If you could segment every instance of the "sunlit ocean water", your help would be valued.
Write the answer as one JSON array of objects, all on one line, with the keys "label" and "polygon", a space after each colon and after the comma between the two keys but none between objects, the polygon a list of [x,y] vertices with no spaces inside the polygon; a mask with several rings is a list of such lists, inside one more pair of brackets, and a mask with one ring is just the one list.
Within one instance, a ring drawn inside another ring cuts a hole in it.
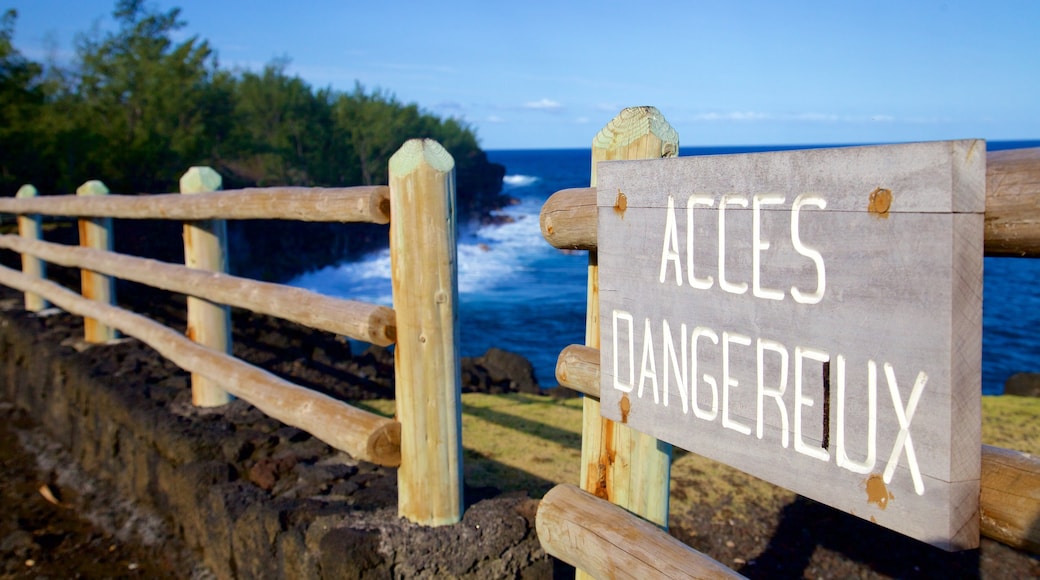
[{"label": "sunlit ocean water", "polygon": [[[558,354],[566,345],[583,343],[587,256],[583,253],[563,253],[549,246],[540,235],[538,216],[543,202],[560,189],[589,186],[590,150],[562,150],[488,151],[489,160],[505,166],[504,192],[520,202],[500,212],[512,218],[510,224],[483,226],[461,225],[458,259],[462,356],[477,356],[494,346],[522,354],[532,361],[542,386],[555,386],[554,368]],[[982,392],[999,395],[1007,378],[1017,372],[1040,372],[1040,286],[1040,260],[986,257],[984,278],[983,369]],[[294,285],[337,296],[389,305],[391,301],[389,252],[384,250],[355,260],[309,273],[290,282]],[[736,153],[803,148],[799,147],[775,147],[682,148],[681,155]],[[1040,142],[990,142],[989,150],[1040,145]]]}]

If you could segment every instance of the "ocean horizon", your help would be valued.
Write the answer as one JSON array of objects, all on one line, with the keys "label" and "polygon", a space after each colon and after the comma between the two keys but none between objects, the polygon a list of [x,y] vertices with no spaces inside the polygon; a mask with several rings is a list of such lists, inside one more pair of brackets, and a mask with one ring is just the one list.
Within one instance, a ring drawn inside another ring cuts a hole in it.
[{"label": "ocean horizon", "polygon": [[[590,149],[516,149],[487,151],[489,160],[506,166],[503,191],[518,202],[497,212],[507,222],[496,225],[460,224],[458,255],[460,306],[460,356],[479,356],[492,346],[521,354],[532,362],[539,383],[546,388],[557,385],[554,369],[559,352],[568,345],[584,343],[587,254],[583,252],[560,252],[543,240],[539,227],[540,208],[547,198],[561,189],[588,186],[591,167]],[[1002,394],[1005,380],[1016,372],[1040,372],[1040,340],[1034,333],[1038,320],[1031,313],[1040,312],[1040,292],[1035,285],[1040,276],[1040,260],[1009,258],[986,258],[984,264],[983,348],[982,394]],[[392,304],[388,249],[298,276],[290,284],[330,295],[387,305]],[[680,156],[746,153],[861,145],[703,146],[680,147]],[[988,142],[989,151],[1040,146],[1040,140]]]}]

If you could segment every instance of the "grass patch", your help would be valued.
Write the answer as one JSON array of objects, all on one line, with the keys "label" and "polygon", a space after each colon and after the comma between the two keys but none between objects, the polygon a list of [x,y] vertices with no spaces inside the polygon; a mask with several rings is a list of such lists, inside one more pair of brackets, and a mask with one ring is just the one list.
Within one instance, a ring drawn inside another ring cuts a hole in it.
[{"label": "grass patch", "polygon": [[[524,394],[496,395],[466,394],[462,396],[464,467],[466,484],[478,487],[495,487],[505,491],[528,491],[532,497],[540,497],[557,483],[579,483],[582,399],[555,400],[551,398]],[[704,457],[675,448],[673,455],[671,490],[671,513],[685,513],[696,505],[712,505],[715,510],[713,517],[719,521],[744,521],[748,506],[755,505],[777,510],[794,500],[796,494]],[[982,397],[983,418],[982,429],[983,443],[1040,455],[1040,398],[1006,396]],[[393,416],[394,401],[367,401],[358,406],[386,416]]]},{"label": "grass patch", "polygon": [[984,444],[1007,448],[1040,456],[1040,398],[1000,395],[1000,396],[982,396],[982,440]]},{"label": "grass patch", "polygon": [[[478,487],[495,487],[503,491],[528,491],[532,497],[540,497],[559,482],[578,483],[580,468],[581,399],[560,400],[549,397],[524,394],[495,395],[477,394],[463,394],[462,399],[462,416],[464,459],[464,477],[467,485]],[[357,403],[359,407],[386,416],[393,416],[394,401],[377,400]]]}]

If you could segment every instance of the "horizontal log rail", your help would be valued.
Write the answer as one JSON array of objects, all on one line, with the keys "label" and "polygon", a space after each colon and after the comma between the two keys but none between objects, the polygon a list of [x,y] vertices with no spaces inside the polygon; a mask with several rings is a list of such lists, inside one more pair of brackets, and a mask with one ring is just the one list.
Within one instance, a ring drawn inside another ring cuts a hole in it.
[{"label": "horizontal log rail", "polygon": [[[985,225],[984,232],[984,253],[989,256],[1040,257],[1040,148],[987,152]],[[563,189],[549,198],[543,206],[540,219],[542,233],[547,242],[558,249],[579,250],[595,250],[597,246],[597,221],[596,188]]]},{"label": "horizontal log rail", "polygon": [[393,344],[396,338],[395,315],[392,309],[382,306],[324,296],[307,290],[242,278],[220,273],[194,269],[150,259],[79,247],[26,239],[13,235],[1,235],[0,248],[30,255],[61,266],[86,269],[158,288],[285,319],[310,327],[346,336],[381,346]]},{"label": "horizontal log rail", "polygon": [[600,354],[598,349],[582,345],[570,345],[563,350],[559,356],[556,368],[556,377],[559,385],[598,399],[600,391],[599,375],[600,367]]},{"label": "horizontal log rail", "polygon": [[[37,294],[69,312],[84,317],[86,343],[104,343],[112,337],[89,332],[91,322],[137,338],[192,375],[192,404],[202,407],[220,406],[236,395],[274,419],[302,429],[358,459],[399,468],[399,515],[422,525],[435,526],[460,522],[463,508],[461,426],[458,410],[460,382],[455,343],[458,335],[455,224],[455,161],[435,140],[409,140],[390,160],[387,185],[334,188],[273,187],[221,191],[222,178],[210,167],[191,167],[180,179],[180,194],[111,195],[101,181],[91,179],[76,191],[90,195],[37,197],[35,187],[25,186],[18,198],[0,198],[0,214],[11,213],[37,224],[41,216],[79,220],[80,247],[42,242],[38,229],[21,227],[18,236],[0,236],[0,248],[18,251],[24,258],[80,269],[84,287],[82,296],[44,279],[44,271],[0,269],[0,283],[29,294]],[[389,225],[395,309],[325,296],[310,291],[228,275],[226,220],[275,219],[308,222],[364,222]],[[385,419],[279,378],[232,356],[229,307],[243,308],[381,346],[395,345],[396,420]],[[114,253],[110,246],[112,218],[183,221],[185,265]],[[186,295],[187,323],[184,334],[115,305],[114,292],[100,293],[87,283],[94,280],[122,279]],[[86,235],[98,227],[100,244]],[[397,339],[408,334],[407,345]],[[410,377],[401,369],[415,369]]]},{"label": "horizontal log rail", "polygon": [[537,533],[543,549],[551,555],[572,564],[593,577],[641,580],[649,578],[694,578],[715,579],[744,578],[712,558],[684,544],[653,524],[608,501],[600,499],[572,485],[560,484],[548,492],[540,502],[536,518]]},{"label": "horizontal log rail", "polygon": [[358,458],[382,465],[395,466],[400,464],[400,423],[356,408],[325,395],[301,387],[235,358],[199,345],[174,330],[133,312],[87,299],[52,282],[31,278],[15,270],[0,266],[0,282],[23,292],[32,292],[40,295],[67,312],[99,320],[147,344],[179,367],[219,382],[229,392],[255,406],[267,415],[289,425],[304,429],[319,439]]},{"label": "horizontal log rail", "polygon": [[1017,548],[1040,555],[1040,458],[1024,453],[983,444],[980,499],[981,531],[983,535]]},{"label": "horizontal log rail", "polygon": [[[986,445],[982,445],[982,460],[980,510],[981,516],[981,534],[1014,547],[1040,554],[1040,526],[1035,525],[1040,519],[1040,459],[1025,453]],[[600,396],[600,350],[580,345],[570,345],[563,350],[558,359],[556,373],[561,385],[596,398]]]},{"label": "horizontal log rail", "polygon": [[204,220],[211,219],[273,219],[318,222],[360,222],[387,224],[390,219],[389,187],[385,186],[357,186],[341,188],[315,188],[293,187],[249,188],[188,195],[172,193],[137,195],[112,195],[83,197],[69,196],[47,196],[31,198],[0,198],[0,212],[4,213],[83,217],[106,217],[132,219]]}]

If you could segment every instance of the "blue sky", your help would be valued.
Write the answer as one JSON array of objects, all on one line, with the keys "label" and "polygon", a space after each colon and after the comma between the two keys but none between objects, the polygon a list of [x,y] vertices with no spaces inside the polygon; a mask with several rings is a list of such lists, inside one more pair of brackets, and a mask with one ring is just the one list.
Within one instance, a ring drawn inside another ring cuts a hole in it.
[{"label": "blue sky", "polygon": [[[181,32],[210,40],[223,67],[258,69],[278,56],[291,59],[288,70],[317,87],[384,89],[437,115],[460,117],[474,127],[485,149],[587,147],[595,133],[624,106],[655,105],[679,132],[681,145],[873,143],[963,138],[998,140],[1040,139],[1040,0],[948,2],[920,1],[655,1],[410,1],[163,0],[152,4],[164,10],[178,5],[188,26]],[[1,6],[19,10],[14,45],[32,59],[69,58],[77,35],[96,26],[111,30],[114,0],[6,0]]]}]

